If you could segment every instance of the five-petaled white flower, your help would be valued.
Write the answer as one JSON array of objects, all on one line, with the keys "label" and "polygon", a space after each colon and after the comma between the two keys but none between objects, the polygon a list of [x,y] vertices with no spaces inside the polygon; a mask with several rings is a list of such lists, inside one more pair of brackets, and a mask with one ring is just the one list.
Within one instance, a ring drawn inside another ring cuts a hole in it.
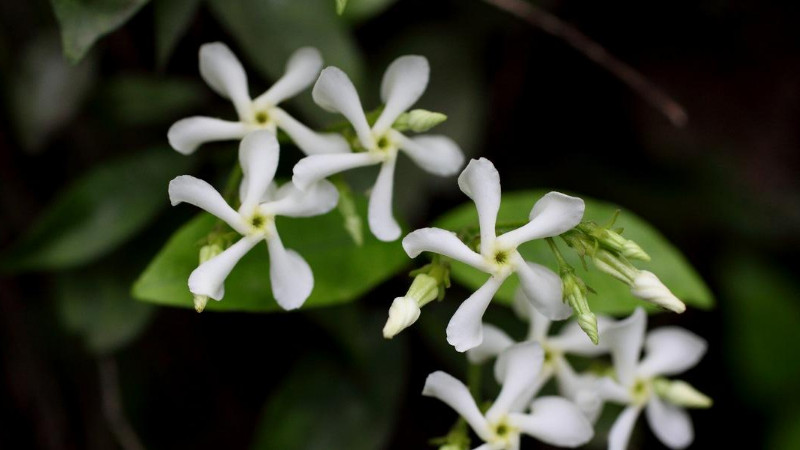
[{"label": "five-petaled white flower", "polygon": [[[520,318],[529,322],[529,329],[526,341],[532,341],[538,343],[544,351],[544,364],[535,384],[531,387],[533,395],[554,376],[557,380],[560,394],[575,403],[593,423],[597,419],[602,408],[602,400],[596,390],[597,376],[589,373],[577,374],[564,355],[570,354],[589,357],[608,353],[608,348],[602,340],[599,345],[592,344],[575,321],[569,321],[556,335],[548,336],[551,320],[541,314],[534,308],[522,289],[518,289],[515,295],[513,307]],[[467,356],[472,364],[481,364],[497,356],[502,352],[516,343],[507,333],[492,324],[483,323],[483,342],[478,346],[468,351]],[[601,331],[609,324],[613,322],[609,317],[597,316],[598,327]]]},{"label": "five-petaled white flower", "polygon": [[479,345],[483,338],[482,317],[494,295],[505,280],[513,273],[518,273],[522,288],[537,310],[552,320],[564,320],[572,314],[572,309],[562,301],[562,284],[559,276],[544,266],[524,261],[516,248],[522,244],[535,239],[556,236],[572,228],[580,222],[584,211],[584,203],[581,199],[556,192],[551,192],[542,197],[533,207],[526,225],[497,237],[495,228],[501,197],[499,174],[491,162],[483,158],[470,162],[458,178],[459,188],[476,203],[480,229],[480,252],[476,253],[460,240],[455,233],[437,228],[425,228],[414,231],[404,238],[402,244],[407,254],[413,258],[425,251],[434,252],[464,263],[490,274],[486,283],[461,304],[447,326],[447,341],[461,353]]},{"label": "five-petaled white flower", "polygon": [[[693,429],[690,417],[683,406],[692,407],[709,407],[711,400],[682,381],[672,382],[659,377],[681,373],[697,364],[707,350],[707,344],[702,338],[686,330],[676,327],[661,327],[645,335],[647,316],[640,307],[629,318],[607,326],[601,334],[601,342],[606,342],[611,351],[617,380],[606,378],[597,384],[601,395],[610,401],[628,405],[616,420],[609,434],[609,450],[622,450],[626,448],[635,423],[641,411],[645,409],[649,425],[659,440],[669,448],[680,449],[687,447],[693,441]],[[645,357],[639,360],[643,346],[645,350]]]},{"label": "five-petaled white flower", "polygon": [[257,131],[248,135],[242,140],[239,151],[239,159],[243,174],[241,190],[241,205],[238,211],[229,206],[224,199],[210,184],[191,176],[180,176],[171,181],[169,187],[169,196],[173,206],[183,202],[193,204],[221,219],[242,236],[240,240],[218,255],[203,263],[192,272],[188,281],[190,291],[197,296],[204,296],[219,300],[224,296],[224,281],[238,261],[261,240],[266,241],[270,257],[270,278],[273,295],[280,306],[287,310],[300,307],[310,294],[313,287],[313,274],[307,262],[296,252],[284,248],[275,225],[275,216],[305,217],[323,214],[334,208],[338,200],[338,192],[332,184],[323,180],[303,192],[289,182],[277,189],[272,182],[279,161],[279,146],[275,137],[270,131]]},{"label": "five-petaled white flower", "polygon": [[323,70],[312,91],[315,102],[326,110],[340,113],[353,125],[362,151],[324,155],[312,155],[300,160],[295,167],[293,181],[302,190],[316,181],[352,168],[381,164],[381,168],[370,196],[368,212],[368,221],[371,231],[379,240],[390,241],[397,239],[402,231],[392,215],[393,178],[398,151],[402,150],[423,169],[440,176],[455,175],[462,165],[464,158],[462,151],[455,142],[445,136],[427,135],[409,138],[391,127],[396,119],[420,98],[427,85],[429,77],[429,66],[427,60],[420,56],[404,56],[395,60],[386,70],[381,84],[381,96],[385,106],[377,121],[370,127],[355,88],[346,74],[336,67],[329,67]]},{"label": "five-petaled white flower", "polygon": [[317,49],[309,47],[298,49],[288,60],[285,73],[270,89],[254,99],[250,98],[246,73],[239,60],[225,44],[216,42],[202,45],[199,52],[201,75],[211,88],[222,96],[231,100],[238,116],[239,121],[228,121],[215,118],[195,116],[180,120],[171,126],[168,132],[168,140],[173,148],[183,154],[193,153],[202,143],[225,140],[238,140],[255,130],[265,129],[275,133],[278,127],[288,134],[299,148],[307,154],[339,152],[349,152],[349,147],[345,139],[337,134],[315,133],[276,105],[287,99],[294,96],[311,85],[319,73],[322,66],[322,59]]},{"label": "five-petaled white flower", "polygon": [[541,397],[530,402],[530,412],[523,413],[531,399],[528,393],[542,367],[544,354],[540,346],[532,341],[514,345],[501,353],[495,366],[495,374],[502,387],[498,396],[484,416],[465,385],[447,373],[439,371],[429,375],[424,386],[423,395],[438,398],[460,414],[484,443],[474,450],[519,450],[521,434],[526,434],[548,444],[565,447],[577,447],[589,441],[593,435],[593,427],[577,406],[563,398],[555,396]]}]

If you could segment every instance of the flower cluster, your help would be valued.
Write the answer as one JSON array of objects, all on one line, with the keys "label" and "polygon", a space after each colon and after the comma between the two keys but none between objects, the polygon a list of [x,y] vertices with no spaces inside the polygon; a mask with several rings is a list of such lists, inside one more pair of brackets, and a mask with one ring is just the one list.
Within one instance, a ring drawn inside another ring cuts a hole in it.
[{"label": "flower cluster", "polygon": [[[644,410],[655,435],[669,448],[685,448],[693,439],[692,425],[684,408],[709,407],[712,401],[687,383],[663,378],[683,372],[697,363],[707,349],[704,340],[679,328],[662,328],[645,335],[646,314],[640,309],[621,321],[592,314],[586,297],[590,289],[563,257],[554,239],[558,238],[597,269],[627,284],[634,296],[674,312],[684,312],[685,306],[653,273],[636,268],[632,262],[651,258],[634,242],[622,237],[618,231],[584,220],[584,200],[558,192],[549,192],[534,203],[526,221],[510,226],[497,226],[501,197],[500,175],[489,159],[472,159],[458,176],[458,188],[476,204],[478,228],[466,235],[438,228],[421,228],[402,238],[402,247],[411,259],[426,251],[433,254],[432,262],[411,273],[416,276],[407,293],[392,302],[383,335],[390,339],[419,319],[422,307],[445,294],[450,285],[450,262],[464,263],[488,275],[484,284],[459,305],[446,328],[446,340],[475,366],[494,359],[494,373],[501,390],[491,406],[483,410],[465,385],[445,372],[433,372],[426,380],[422,395],[438,398],[460,414],[482,443],[477,450],[518,450],[523,434],[556,446],[575,447],[587,443],[594,435],[593,425],[607,402],[625,405],[609,434],[609,449],[625,450],[638,414]],[[200,251],[200,264],[189,276],[188,285],[200,312],[209,299],[222,300],[225,280],[242,257],[263,240],[269,252],[269,275],[273,297],[284,310],[300,308],[315,286],[312,269],[302,256],[282,244],[275,217],[307,217],[328,213],[341,201],[338,188],[326,178],[357,167],[379,166],[377,178],[369,194],[368,221],[372,234],[382,241],[397,241],[402,232],[391,211],[396,159],[403,152],[426,171],[439,176],[456,175],[465,163],[460,146],[445,136],[423,134],[409,138],[408,132],[424,133],[445,119],[443,114],[411,108],[423,94],[429,79],[428,61],[422,56],[401,56],[387,67],[380,89],[383,107],[365,112],[353,82],[337,67],[322,68],[322,58],[315,48],[301,48],[289,58],[284,76],[255,100],[249,96],[247,78],[241,63],[223,43],[211,43],[200,49],[200,73],[212,89],[233,102],[237,121],[196,116],[178,121],[170,129],[167,136],[174,149],[188,155],[208,141],[239,140],[238,170],[241,175],[237,200],[232,193],[222,194],[206,182],[187,175],[175,178],[168,187],[171,204],[190,203],[212,214],[239,236],[236,240],[215,228]],[[504,331],[483,321],[483,316],[501,286],[514,274],[520,282],[513,309],[531,325],[526,340],[517,343]],[[298,121],[277,105],[313,85],[312,97],[321,108],[342,115],[349,124],[339,132],[317,132]],[[306,155],[293,167],[291,180],[279,185],[274,181],[280,159],[279,129]],[[552,251],[559,270],[523,258],[518,248],[533,240],[545,240]],[[613,365],[601,370],[576,371],[569,355],[584,357],[610,355]],[[471,449],[467,426],[457,426],[442,442],[441,449]],[[537,396],[549,381],[555,379],[560,396]],[[551,322],[575,318],[550,335]]]}]

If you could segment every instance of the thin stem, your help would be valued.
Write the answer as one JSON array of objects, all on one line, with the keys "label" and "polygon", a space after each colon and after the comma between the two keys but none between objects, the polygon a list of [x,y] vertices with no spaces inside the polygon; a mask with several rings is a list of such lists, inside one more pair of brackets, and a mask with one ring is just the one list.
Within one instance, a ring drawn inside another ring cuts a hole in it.
[{"label": "thin stem", "polygon": [[688,120],[688,115],[683,107],[642,74],[626,63],[613,56],[604,48],[573,26],[544,10],[524,0],[485,0],[486,2],[514,15],[551,35],[562,39],[585,56],[610,72],[636,92],[652,106],[662,112],[675,127],[684,127]]},{"label": "thin stem", "polygon": [[572,267],[568,264],[555,243],[554,238],[547,238],[545,239],[556,259],[559,267],[559,270],[562,271],[567,268],[571,268]]}]

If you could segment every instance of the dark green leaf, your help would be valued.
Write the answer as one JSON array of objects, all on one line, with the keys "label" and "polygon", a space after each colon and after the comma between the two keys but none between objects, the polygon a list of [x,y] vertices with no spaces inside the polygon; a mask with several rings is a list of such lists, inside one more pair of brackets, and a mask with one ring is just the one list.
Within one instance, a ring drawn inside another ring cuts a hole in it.
[{"label": "dark green leaf", "polygon": [[100,102],[100,106],[107,112],[109,117],[120,124],[128,126],[135,126],[155,124],[167,124],[190,114],[200,104],[208,98],[208,90],[196,80],[189,80],[136,75],[121,75],[112,79],[104,87]]},{"label": "dark green leaf", "polygon": [[[409,262],[398,241],[387,243],[379,241],[368,233],[362,246],[358,247],[343,228],[341,216],[336,210],[323,216],[293,219],[279,217],[277,227],[285,246],[296,251],[308,261],[314,274],[315,288],[303,308],[341,303],[355,300],[376,285],[396,273]],[[199,244],[214,226],[216,219],[204,213],[191,221],[175,233],[134,285],[134,296],[143,300],[171,306],[192,307],[193,302],[187,286],[188,277],[198,264]],[[269,260],[266,245],[258,245],[239,262],[227,280],[225,297],[221,302],[209,301],[208,310],[272,311],[279,309],[271,294],[269,279]],[[366,202],[362,199],[356,203],[361,215],[365,216]]]},{"label": "dark green leaf", "polygon": [[[689,305],[704,309],[712,308],[714,301],[711,292],[686,258],[653,227],[632,213],[622,210],[615,225],[624,228],[624,236],[637,242],[652,258],[651,262],[635,263],[638,268],[653,271],[674,294]],[[578,274],[597,294],[589,294],[590,306],[594,312],[618,315],[628,314],[638,306],[649,306],[632,296],[628,286],[595,269],[588,262],[589,270],[585,270],[574,252],[560,242],[561,249]],[[498,218],[498,224],[525,222],[534,203],[548,191],[542,190],[504,193]],[[466,227],[477,227],[477,215],[474,204],[470,202],[446,214],[436,221],[436,226],[458,232]],[[522,245],[519,250],[525,259],[557,269],[553,256],[543,239]],[[592,220],[602,224],[608,220],[619,207],[612,204],[581,196],[586,202],[585,220]],[[470,288],[477,288],[485,282],[487,275],[460,263],[454,263],[452,278]],[[518,283],[516,277],[511,277],[502,287],[496,297],[502,301],[510,303]]]},{"label": "dark green leaf", "polygon": [[156,56],[159,66],[163,67],[168,60],[178,42],[187,30],[197,10],[201,0],[154,0],[155,27]]},{"label": "dark green leaf", "polygon": [[347,6],[341,14],[344,18],[354,22],[362,22],[368,20],[384,11],[390,6],[398,0],[346,0]]},{"label": "dark green leaf", "polygon": [[16,271],[66,268],[84,264],[108,253],[137,233],[155,218],[159,211],[169,205],[166,190],[170,179],[187,171],[192,161],[166,148],[135,154],[95,168],[79,179],[56,199],[44,212],[28,233],[2,257],[2,269],[9,271]]},{"label": "dark green leaf", "polygon": [[69,60],[75,62],[79,61],[99,38],[121,26],[150,0],[51,0],[57,20],[60,24],[64,53]]}]

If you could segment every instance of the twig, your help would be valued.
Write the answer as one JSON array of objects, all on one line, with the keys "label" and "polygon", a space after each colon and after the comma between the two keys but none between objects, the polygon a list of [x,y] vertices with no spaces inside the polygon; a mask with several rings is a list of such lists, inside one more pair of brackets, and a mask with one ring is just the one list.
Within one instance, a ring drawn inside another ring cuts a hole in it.
[{"label": "twig", "polygon": [[484,0],[487,2],[524,20],[548,33],[565,41],[588,58],[610,72],[636,92],[655,108],[661,111],[675,127],[684,127],[688,120],[688,116],[684,108],[634,68],[613,56],[603,47],[584,34],[576,28],[544,10],[524,0]]},{"label": "twig", "polygon": [[103,413],[112,433],[120,446],[125,450],[145,450],[145,449],[128,420],[123,409],[119,385],[117,366],[113,358],[110,357],[98,360],[98,367],[103,408]]}]

